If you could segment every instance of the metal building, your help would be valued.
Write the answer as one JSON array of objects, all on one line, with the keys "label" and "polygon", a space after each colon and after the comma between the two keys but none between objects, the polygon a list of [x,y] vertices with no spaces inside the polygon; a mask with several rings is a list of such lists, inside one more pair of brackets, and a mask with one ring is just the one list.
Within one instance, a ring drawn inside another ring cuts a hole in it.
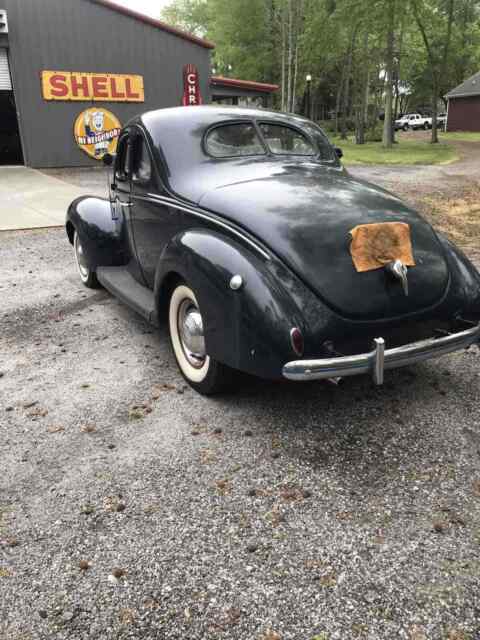
[{"label": "metal building", "polygon": [[245,106],[254,106],[272,108],[272,95],[279,90],[279,86],[275,84],[270,84],[220,76],[211,76],[211,96],[212,102],[234,105]]},{"label": "metal building", "polygon": [[0,2],[0,50],[0,163],[23,163],[32,167],[88,166],[94,164],[115,145],[119,127],[137,113],[158,108],[210,101],[210,54],[213,44],[143,15],[120,7],[105,0],[1,0]]}]

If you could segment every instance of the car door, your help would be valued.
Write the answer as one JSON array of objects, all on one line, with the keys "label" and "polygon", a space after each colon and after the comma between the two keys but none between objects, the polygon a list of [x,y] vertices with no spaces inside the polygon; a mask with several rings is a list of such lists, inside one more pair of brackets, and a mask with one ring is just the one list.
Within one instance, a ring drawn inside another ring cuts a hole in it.
[{"label": "car door", "polygon": [[182,214],[178,210],[171,208],[159,201],[158,196],[166,195],[158,172],[155,165],[149,144],[142,131],[138,129],[135,134],[133,158],[131,201],[132,205],[130,209],[134,238],[138,261],[147,285],[153,289],[156,269],[162,252],[168,241],[180,230],[181,218]]},{"label": "car door", "polygon": [[122,238],[126,252],[128,256],[128,263],[127,267],[129,271],[135,279],[145,285],[143,275],[138,265],[132,227],[131,214],[132,203],[131,201],[133,150],[131,132],[127,129],[121,135],[118,143],[116,156],[114,166],[114,174],[110,194],[112,218],[116,220],[123,220],[123,234]]}]

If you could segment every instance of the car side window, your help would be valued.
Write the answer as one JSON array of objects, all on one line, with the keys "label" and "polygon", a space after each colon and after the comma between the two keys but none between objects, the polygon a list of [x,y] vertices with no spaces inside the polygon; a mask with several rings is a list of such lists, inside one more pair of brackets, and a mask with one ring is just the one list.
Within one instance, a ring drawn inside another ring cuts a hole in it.
[{"label": "car side window", "polygon": [[254,125],[250,123],[236,123],[218,126],[211,130],[207,135],[205,142],[206,151],[211,155],[218,158],[223,158],[256,155],[265,155],[265,151],[255,129]]},{"label": "car side window", "polygon": [[117,149],[117,154],[115,162],[115,178],[117,182],[124,182],[128,181],[129,177],[129,158],[130,154],[129,150],[128,137],[126,134],[124,137],[120,139]]},{"label": "car side window", "polygon": [[266,142],[271,152],[275,154],[286,154],[312,156],[316,155],[314,148],[305,135],[299,131],[289,127],[277,124],[261,123],[260,128]]},{"label": "car side window", "polygon": [[134,150],[134,158],[132,179],[135,182],[143,184],[147,184],[151,181],[152,173],[152,164],[149,152],[145,140],[142,136],[138,136],[135,141]]}]

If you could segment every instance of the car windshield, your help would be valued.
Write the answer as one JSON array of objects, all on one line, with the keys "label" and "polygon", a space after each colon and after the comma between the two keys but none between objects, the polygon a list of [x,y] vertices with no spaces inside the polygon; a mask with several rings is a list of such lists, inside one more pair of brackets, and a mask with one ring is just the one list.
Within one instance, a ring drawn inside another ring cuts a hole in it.
[{"label": "car windshield", "polygon": [[206,149],[210,154],[218,158],[237,157],[241,156],[260,155],[265,154],[265,150],[260,140],[253,124],[247,123],[236,123],[216,127],[209,132],[205,141]]}]

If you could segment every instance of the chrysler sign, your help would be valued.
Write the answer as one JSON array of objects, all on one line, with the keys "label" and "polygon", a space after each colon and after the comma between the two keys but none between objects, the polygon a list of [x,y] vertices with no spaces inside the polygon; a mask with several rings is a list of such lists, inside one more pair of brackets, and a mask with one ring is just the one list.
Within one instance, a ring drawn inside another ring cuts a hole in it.
[{"label": "chrysler sign", "polygon": [[198,70],[194,64],[188,64],[184,66],[183,74],[184,78],[184,92],[182,102],[183,106],[188,106],[201,105],[202,101],[200,91]]}]

